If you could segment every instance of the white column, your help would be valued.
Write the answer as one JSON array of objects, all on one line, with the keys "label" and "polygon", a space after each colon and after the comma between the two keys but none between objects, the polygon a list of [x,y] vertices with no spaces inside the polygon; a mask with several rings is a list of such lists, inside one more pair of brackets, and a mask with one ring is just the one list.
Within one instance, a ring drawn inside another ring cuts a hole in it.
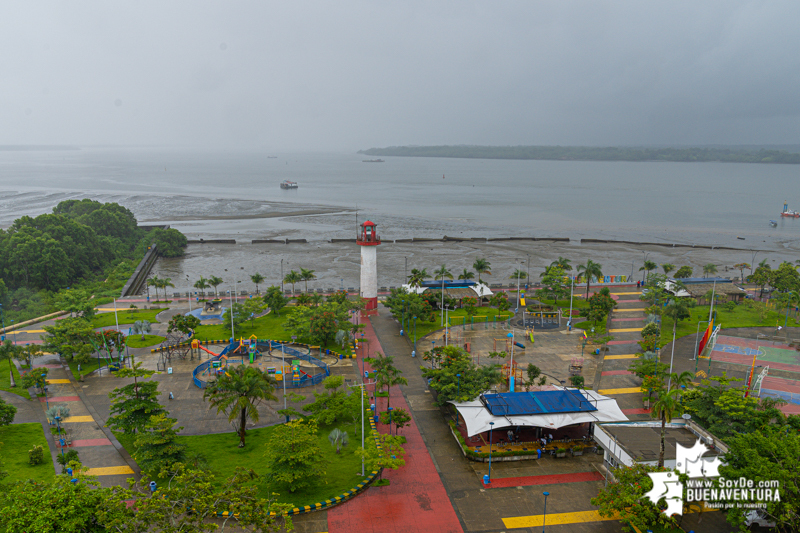
[{"label": "white column", "polygon": [[361,260],[360,289],[361,297],[368,299],[372,299],[377,298],[377,261],[376,246],[361,246]]}]

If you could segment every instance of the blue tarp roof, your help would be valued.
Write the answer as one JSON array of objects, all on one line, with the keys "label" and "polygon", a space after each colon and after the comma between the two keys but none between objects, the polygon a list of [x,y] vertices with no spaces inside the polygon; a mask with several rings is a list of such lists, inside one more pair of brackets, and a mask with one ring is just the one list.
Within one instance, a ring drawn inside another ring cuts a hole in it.
[{"label": "blue tarp roof", "polygon": [[[444,288],[460,288],[471,287],[477,284],[475,281],[467,280],[444,280]],[[420,287],[437,288],[442,289],[442,281],[440,280],[438,281],[425,281],[420,283]]]},{"label": "blue tarp roof", "polygon": [[551,391],[517,392],[512,393],[486,394],[481,396],[481,401],[493,416],[516,415],[529,415],[555,413],[566,413],[596,411],[596,407],[591,403],[577,390],[557,390]]}]

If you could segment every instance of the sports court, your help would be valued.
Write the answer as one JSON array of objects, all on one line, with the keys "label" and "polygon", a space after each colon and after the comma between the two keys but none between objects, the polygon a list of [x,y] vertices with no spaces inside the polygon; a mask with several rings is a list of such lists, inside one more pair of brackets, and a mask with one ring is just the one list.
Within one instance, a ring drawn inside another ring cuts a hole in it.
[{"label": "sports court", "polygon": [[[764,339],[758,340],[719,335],[713,348],[711,355],[712,361],[736,364],[751,367],[755,359],[756,370],[754,374],[752,386],[753,394],[763,397],[781,398],[789,403],[781,409],[787,414],[800,414],[800,353],[796,348]],[[796,373],[797,379],[792,379],[770,375],[770,371],[776,370]],[[763,377],[760,381],[757,376]]]}]

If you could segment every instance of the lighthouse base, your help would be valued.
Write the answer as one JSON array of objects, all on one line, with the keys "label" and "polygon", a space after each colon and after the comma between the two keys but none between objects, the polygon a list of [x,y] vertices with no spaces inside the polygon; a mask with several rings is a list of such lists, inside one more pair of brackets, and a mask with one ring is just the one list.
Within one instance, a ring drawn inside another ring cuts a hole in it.
[{"label": "lighthouse base", "polygon": [[376,297],[372,298],[365,298],[366,302],[365,311],[376,310],[377,308],[378,303],[378,299],[379,298]]}]

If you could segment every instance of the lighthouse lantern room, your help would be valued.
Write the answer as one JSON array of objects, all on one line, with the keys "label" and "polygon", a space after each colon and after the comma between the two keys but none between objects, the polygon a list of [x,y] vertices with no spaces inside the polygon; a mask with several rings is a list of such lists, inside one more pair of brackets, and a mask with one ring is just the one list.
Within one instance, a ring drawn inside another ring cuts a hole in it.
[{"label": "lighthouse lantern room", "polygon": [[380,238],[377,233],[376,224],[368,220],[361,224],[361,230],[356,243],[361,246],[361,262],[360,293],[361,297],[367,300],[366,310],[372,310],[377,308],[377,261],[376,246],[381,244]]}]

